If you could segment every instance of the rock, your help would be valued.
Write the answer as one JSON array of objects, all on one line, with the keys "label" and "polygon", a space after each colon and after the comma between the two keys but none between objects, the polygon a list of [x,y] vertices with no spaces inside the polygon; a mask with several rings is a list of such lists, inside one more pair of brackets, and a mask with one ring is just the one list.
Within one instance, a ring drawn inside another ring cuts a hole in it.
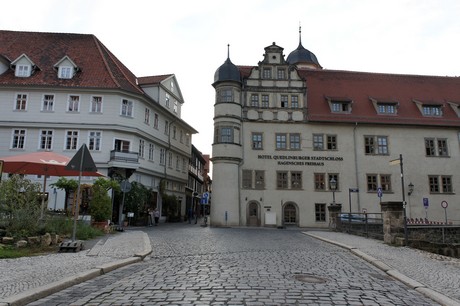
[{"label": "rock", "polygon": [[41,236],[41,246],[50,246],[52,241],[51,235],[48,233],[47,233]]},{"label": "rock", "polygon": [[40,237],[34,236],[33,237],[29,237],[27,238],[27,242],[31,245],[35,245],[35,246],[40,244]]},{"label": "rock", "polygon": [[18,248],[22,248],[27,246],[28,244],[29,243],[25,240],[20,240],[16,242],[16,247]]},{"label": "rock", "polygon": [[55,234],[51,234],[51,243],[52,245],[56,245],[60,243],[60,239],[59,235]]},{"label": "rock", "polygon": [[14,238],[12,237],[3,237],[2,239],[2,243],[5,244],[12,245],[14,242]]}]

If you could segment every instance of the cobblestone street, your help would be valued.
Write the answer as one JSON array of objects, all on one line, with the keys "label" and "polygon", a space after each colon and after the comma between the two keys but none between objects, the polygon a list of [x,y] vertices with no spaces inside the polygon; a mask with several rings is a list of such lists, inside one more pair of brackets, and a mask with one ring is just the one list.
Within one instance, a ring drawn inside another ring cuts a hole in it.
[{"label": "cobblestone street", "polygon": [[216,305],[417,305],[437,305],[434,302],[390,277],[373,266],[339,247],[309,237],[296,230],[233,228],[203,228],[198,226],[177,224],[163,225],[147,229],[154,252],[145,261],[125,267],[62,291],[35,302],[29,305]]}]

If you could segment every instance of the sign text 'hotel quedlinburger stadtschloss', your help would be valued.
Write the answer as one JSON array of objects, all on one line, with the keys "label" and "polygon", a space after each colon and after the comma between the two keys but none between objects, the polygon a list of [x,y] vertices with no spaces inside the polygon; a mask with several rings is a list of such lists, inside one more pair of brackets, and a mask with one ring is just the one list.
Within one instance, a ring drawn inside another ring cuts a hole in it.
[{"label": "sign text 'hotel quedlinburger stadtschloss'", "polygon": [[285,165],[308,166],[324,166],[324,161],[343,161],[343,157],[335,156],[314,156],[292,155],[258,155],[258,159],[272,160],[277,161],[277,165]]}]

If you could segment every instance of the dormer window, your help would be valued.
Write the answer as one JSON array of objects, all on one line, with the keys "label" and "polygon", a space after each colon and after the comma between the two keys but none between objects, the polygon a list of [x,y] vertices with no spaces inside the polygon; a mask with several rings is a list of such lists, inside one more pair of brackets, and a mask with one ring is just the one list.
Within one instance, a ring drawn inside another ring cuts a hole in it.
[{"label": "dormer window", "polygon": [[72,79],[77,71],[79,71],[79,70],[78,66],[67,56],[65,56],[53,66],[55,67],[53,68],[57,69],[58,78],[61,79]]},{"label": "dormer window", "polygon": [[431,102],[422,102],[414,99],[413,101],[419,109],[423,116],[432,117],[442,117],[443,115],[442,106],[443,108],[443,103],[435,102],[429,101]]},{"label": "dormer window", "polygon": [[16,65],[15,74],[18,77],[29,77],[31,74],[31,66],[29,65]]},{"label": "dormer window", "polygon": [[385,99],[378,99],[370,97],[370,99],[377,113],[381,115],[396,115],[397,113],[398,105],[399,105],[397,101]]},{"label": "dormer window", "polygon": [[457,116],[460,117],[460,103],[450,102],[448,101],[447,103],[449,104]]},{"label": "dormer window", "polygon": [[338,98],[326,97],[326,98],[328,102],[332,113],[351,113],[352,109],[352,100],[348,98]]}]

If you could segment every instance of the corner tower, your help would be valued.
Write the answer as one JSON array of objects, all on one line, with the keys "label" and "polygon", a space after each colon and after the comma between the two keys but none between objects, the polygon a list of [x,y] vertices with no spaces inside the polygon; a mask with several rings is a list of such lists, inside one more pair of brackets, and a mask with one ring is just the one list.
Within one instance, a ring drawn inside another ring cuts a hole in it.
[{"label": "corner tower", "polygon": [[212,151],[213,173],[213,184],[212,197],[213,197],[210,222],[212,226],[236,226],[241,225],[240,217],[239,190],[239,166],[242,160],[242,145],[241,141],[242,115],[241,95],[242,87],[241,75],[238,67],[231,62],[228,50],[228,56],[226,61],[215,71],[213,86],[216,92],[214,110],[214,137]]}]

